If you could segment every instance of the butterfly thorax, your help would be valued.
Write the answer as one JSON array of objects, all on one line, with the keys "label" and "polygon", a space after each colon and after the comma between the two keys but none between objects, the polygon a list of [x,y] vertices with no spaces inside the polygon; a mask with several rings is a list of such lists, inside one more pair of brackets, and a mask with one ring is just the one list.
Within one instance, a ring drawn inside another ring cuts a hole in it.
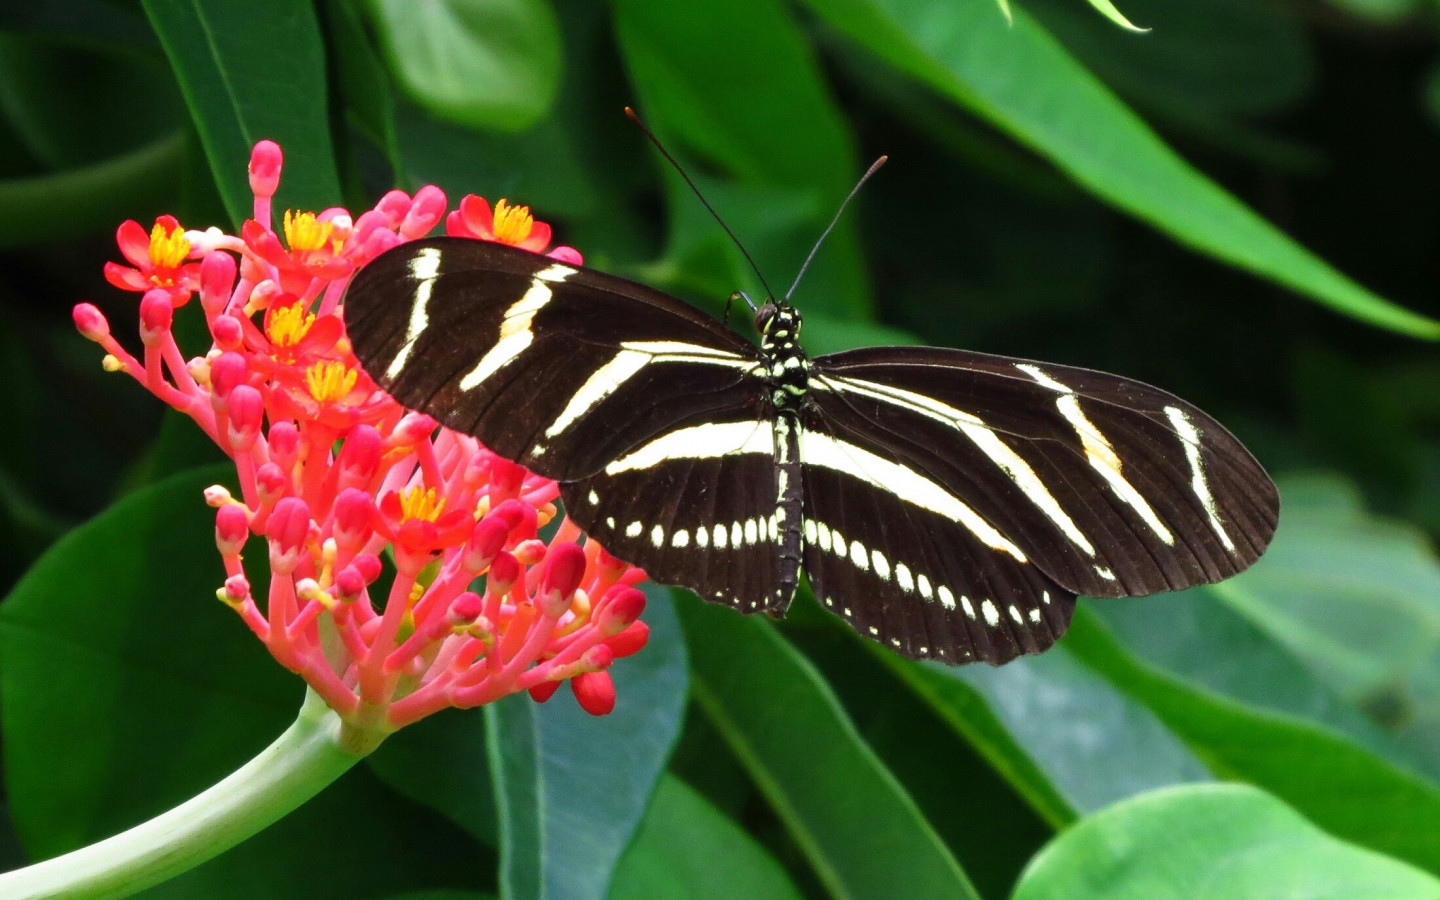
[{"label": "butterfly thorax", "polygon": [[801,347],[798,340],[802,324],[801,314],[786,302],[767,301],[756,313],[755,323],[762,336],[761,351],[762,364],[771,386],[771,400],[776,411],[800,411],[808,388],[808,378],[812,363]]}]

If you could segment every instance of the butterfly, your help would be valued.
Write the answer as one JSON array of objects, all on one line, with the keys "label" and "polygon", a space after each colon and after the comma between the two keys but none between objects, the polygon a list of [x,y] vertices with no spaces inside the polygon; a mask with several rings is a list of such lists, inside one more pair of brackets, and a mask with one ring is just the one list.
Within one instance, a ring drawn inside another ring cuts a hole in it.
[{"label": "butterfly", "polygon": [[397,400],[479,440],[496,453],[559,482],[567,515],[616,556],[640,566],[657,582],[682,586],[745,613],[784,614],[804,573],[817,600],[863,635],[909,658],[997,664],[1050,647],[1069,626],[1077,594],[1106,597],[1152,594],[1225,579],[1252,565],[1269,543],[1280,513],[1276,487],[1252,454],[1214,419],[1169,393],[1127,378],[1071,367],[944,348],[879,346],[809,358],[799,343],[803,318],[787,298],[766,300],[753,313],[760,346],[677,298],[635,282],[492,242],[442,237],[403,243],[356,272],[343,300],[347,332],[362,366]]}]

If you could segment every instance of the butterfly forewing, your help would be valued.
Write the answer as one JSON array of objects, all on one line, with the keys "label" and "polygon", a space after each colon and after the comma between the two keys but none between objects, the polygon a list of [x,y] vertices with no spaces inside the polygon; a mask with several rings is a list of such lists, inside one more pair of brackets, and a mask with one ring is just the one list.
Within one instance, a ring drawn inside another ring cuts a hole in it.
[{"label": "butterfly forewing", "polygon": [[381,256],[354,276],[345,296],[347,333],[366,370],[403,405],[426,412],[453,429],[475,435],[492,450],[549,477],[568,481],[591,475],[627,451],[692,416],[712,417],[740,407],[755,408],[751,371],[758,355],[750,344],[685,303],[638,284],[495,243],[456,238],[438,238],[408,243]]},{"label": "butterfly forewing", "polygon": [[1279,501],[1268,476],[1241,444],[1208,415],[1167,393],[1132,380],[1091,371],[954,350],[927,348],[874,348],[817,358],[810,395],[845,439],[871,448],[928,477],[987,521],[1052,578],[1073,591],[1096,596],[1129,596],[1166,591],[1219,580],[1247,568],[1262,552],[1274,530]]}]

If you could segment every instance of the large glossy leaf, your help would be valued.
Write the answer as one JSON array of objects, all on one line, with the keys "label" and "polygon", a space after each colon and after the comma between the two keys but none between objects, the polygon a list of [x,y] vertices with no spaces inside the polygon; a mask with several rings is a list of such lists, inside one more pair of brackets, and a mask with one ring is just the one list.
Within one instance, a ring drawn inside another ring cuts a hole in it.
[{"label": "large glossy leaf", "polygon": [[758,842],[678,777],[666,773],[658,783],[649,810],[617,869],[608,900],[732,900],[799,900],[802,896],[778,863]]},{"label": "large glossy leaf", "polygon": [[[739,0],[679,4],[663,0],[618,0],[614,5],[616,35],[647,122],[682,157],[697,158],[753,189],[760,185],[790,193],[804,192],[809,199],[807,214],[789,233],[760,237],[767,221],[761,211],[750,215],[709,198],[754,256],[774,289],[782,293],[829,218],[862,171],[853,142],[803,34],[784,5],[774,0]],[[839,317],[865,313],[868,307],[867,283],[852,219],[833,232],[801,290],[807,307]],[[682,181],[666,173],[672,216],[701,209]],[[732,291],[744,261],[731,257],[737,267],[728,280]]]},{"label": "large glossy leaf", "polygon": [[1440,788],[1361,747],[1347,735],[1311,721],[1242,703],[1165,673],[1132,657],[1094,615],[1082,608],[1072,624],[1065,644],[1077,657],[1148,707],[1219,776],[1246,780],[1273,793],[1333,834],[1440,872],[1440,843],[1433,840],[1434,823],[1440,820]]},{"label": "large glossy leaf", "polygon": [[126,218],[145,216],[142,210],[158,211],[174,189],[173,176],[184,160],[187,144],[184,134],[175,131],[137,149],[97,163],[47,175],[0,180],[0,247],[31,246],[48,242],[60,242],[93,233]]},{"label": "large glossy leaf", "polygon": [[895,664],[904,677],[949,723],[968,738],[1054,826],[1066,824],[1075,817],[1148,789],[1209,778],[1206,768],[1151,712],[1076,660],[1063,645],[1040,656],[1021,659],[1002,667]]},{"label": "large glossy leaf", "polygon": [[[32,858],[46,857],[89,843],[157,814],[207,788],[265,747],[295,717],[304,691],[299,680],[273,661],[236,615],[213,598],[225,574],[214,545],[214,515],[201,496],[205,486],[233,478],[233,468],[216,467],[186,472],[135,492],[55,543],[0,606],[0,721],[4,730],[6,790],[16,827]],[[154,898],[340,895],[365,898],[408,888],[464,885],[464,861],[474,844],[459,831],[387,789],[359,766],[281,822],[198,868],[145,894]],[[315,839],[316,835],[383,834],[390,852],[378,855],[364,840]],[[263,566],[250,572],[258,590],[264,591]]]},{"label": "large glossy leaf", "polygon": [[1429,339],[1440,338],[1440,323],[1394,305],[1334,270],[1184,161],[1076,61],[1020,7],[1011,27],[995,14],[989,0],[960,0],[939,4],[924,0],[805,0],[826,22],[876,55],[998,126],[1024,145],[1045,156],[1101,199],[1151,224],[1182,243],[1305,294],[1344,313],[1385,328]]},{"label": "large glossy leaf", "polygon": [[466,126],[517,131],[531,127],[548,113],[558,90],[562,65],[560,32],[554,13],[546,0],[440,0],[419,4],[401,0],[376,0],[370,5],[377,34],[395,80],[417,104],[434,114]]},{"label": "large glossy leaf", "polygon": [[318,211],[342,200],[330,137],[324,48],[313,6],[288,0],[257,0],[240,4],[217,0],[143,0],[143,4],[174,69],[227,209],[235,225],[254,215],[247,171],[252,146],[262,138],[279,142],[285,154],[285,169],[276,207]]},{"label": "large glossy leaf", "polygon": [[639,654],[619,660],[611,670],[618,696],[614,712],[598,718],[582,711],[565,688],[545,704],[537,704],[527,695],[514,696],[488,706],[490,764],[500,822],[500,889],[504,900],[580,900],[604,897],[620,856],[641,818],[680,728],[687,690],[684,645],[666,590],[653,588],[644,616],[651,630],[650,642]]},{"label": "large glossy leaf", "polygon": [[1440,719],[1440,696],[1415,696],[1412,685],[1417,679],[1422,692],[1440,668],[1440,563],[1428,537],[1408,524],[1367,514],[1355,486],[1335,475],[1282,479],[1285,514],[1272,546],[1252,570],[1213,587],[1214,594],[1274,637],[1348,699],[1385,709],[1398,722],[1417,718]]},{"label": "large glossy leaf", "polygon": [[677,599],[691,649],[693,693],[802,851],[825,888],[836,896],[852,898],[933,897],[975,898],[974,887],[899,783],[863,741],[829,689],[810,664],[764,622],[687,596]]},{"label": "large glossy leaf", "polygon": [[1086,819],[1057,838],[1031,864],[1011,900],[1218,900],[1236,898],[1304,898],[1308,900],[1412,900],[1440,896],[1440,880],[1398,861],[1331,837],[1274,797],[1251,787],[1238,785],[1183,786],[1154,792],[1116,805]]}]

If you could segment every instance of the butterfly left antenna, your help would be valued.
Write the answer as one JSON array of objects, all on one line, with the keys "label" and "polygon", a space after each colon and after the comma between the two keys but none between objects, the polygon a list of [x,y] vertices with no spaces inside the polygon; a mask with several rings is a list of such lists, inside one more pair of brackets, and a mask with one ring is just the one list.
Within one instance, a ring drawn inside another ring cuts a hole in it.
[{"label": "butterfly left antenna", "polygon": [[[758,278],[768,297],[774,297],[774,293],[770,288],[752,257],[733,232],[709,203],[689,176],[653,133],[639,118],[632,108],[627,106],[624,111],[627,116],[657,148],[662,155],[681,176],[707,210],[738,248]],[[742,292],[736,292],[750,307],[753,312],[756,307],[749,297]],[[727,301],[727,321],[729,304]]]},{"label": "butterfly left antenna", "polygon": [[794,281],[785,295],[785,301],[789,300],[819,249],[825,240],[838,222],[845,210],[861,188],[888,160],[888,156],[882,155],[869,167],[852,189],[842,203],[827,227],[816,242],[799,271]]}]

